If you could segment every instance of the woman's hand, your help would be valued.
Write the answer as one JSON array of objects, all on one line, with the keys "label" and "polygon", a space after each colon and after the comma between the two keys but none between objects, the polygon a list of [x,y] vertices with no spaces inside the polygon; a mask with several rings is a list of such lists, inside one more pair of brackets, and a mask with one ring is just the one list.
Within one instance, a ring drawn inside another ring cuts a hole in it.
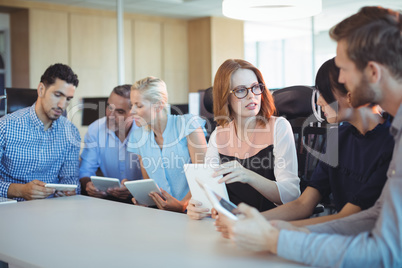
[{"label": "woman's hand", "polygon": [[187,208],[187,214],[191,219],[195,220],[199,220],[210,215],[209,209],[205,207],[202,206],[202,203],[196,200],[192,199],[190,199]]},{"label": "woman's hand", "polygon": [[224,174],[223,178],[219,179],[217,183],[228,183],[226,184],[237,182],[248,183],[255,177],[255,173],[243,167],[238,161],[234,160],[220,165],[219,168],[215,169],[215,173],[212,176],[217,177]]},{"label": "woman's hand", "polygon": [[178,200],[172,196],[167,192],[161,188],[161,195],[155,192],[151,192],[149,195],[153,200],[156,204],[159,209],[167,210],[171,211],[180,212],[184,212],[185,210],[186,205],[185,203]]},{"label": "woman's hand", "polygon": [[229,239],[229,230],[227,225],[224,219],[226,219],[221,217],[220,217],[216,211],[215,209],[215,215],[212,217],[216,219],[214,223],[215,227],[216,227],[216,231],[220,232],[223,238]]}]

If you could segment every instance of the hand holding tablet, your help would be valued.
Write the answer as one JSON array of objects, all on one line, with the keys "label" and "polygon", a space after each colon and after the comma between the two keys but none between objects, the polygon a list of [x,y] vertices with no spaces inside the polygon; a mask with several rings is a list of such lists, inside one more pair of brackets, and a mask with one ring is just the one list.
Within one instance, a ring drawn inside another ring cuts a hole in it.
[{"label": "hand holding tablet", "polygon": [[72,191],[76,190],[77,186],[78,185],[68,184],[59,184],[47,183],[46,185],[45,183],[45,188],[50,188],[54,189],[58,191]]},{"label": "hand holding tablet", "polygon": [[130,181],[126,181],[124,184],[128,189],[133,196],[140,205],[152,206],[156,205],[152,198],[149,195],[150,192],[155,192],[161,195],[161,192],[159,188],[153,179],[144,179],[142,180]]},{"label": "hand holding tablet", "polygon": [[225,215],[227,217],[232,220],[238,220],[238,219],[237,215],[241,213],[238,210],[236,205],[222,197],[210,188],[209,186],[198,179],[196,179],[197,184],[204,190],[209,200],[218,213],[221,214]]},{"label": "hand holding tablet", "polygon": [[106,192],[108,189],[113,188],[119,188],[121,187],[120,180],[116,178],[112,178],[95,176],[91,176],[90,178],[94,185],[99,191]]}]

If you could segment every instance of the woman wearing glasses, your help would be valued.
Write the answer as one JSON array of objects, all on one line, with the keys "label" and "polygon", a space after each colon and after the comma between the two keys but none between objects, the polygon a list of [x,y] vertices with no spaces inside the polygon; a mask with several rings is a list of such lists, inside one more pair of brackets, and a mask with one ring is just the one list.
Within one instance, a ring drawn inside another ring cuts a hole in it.
[{"label": "woman wearing glasses", "polygon": [[[247,61],[236,59],[225,60],[218,70],[215,77],[213,89],[213,105],[215,120],[219,126],[211,135],[206,156],[205,163],[220,164],[215,173],[216,176],[224,175],[219,181],[226,184],[230,200],[236,204],[244,202],[262,211],[274,208],[278,205],[293,201],[300,195],[299,184],[299,179],[297,175],[297,159],[293,134],[290,124],[286,119],[273,116],[275,109],[273,99],[269,91],[265,86],[264,80],[259,70]],[[191,199],[187,208],[187,212],[191,219],[200,219],[211,213],[196,200]]]}]

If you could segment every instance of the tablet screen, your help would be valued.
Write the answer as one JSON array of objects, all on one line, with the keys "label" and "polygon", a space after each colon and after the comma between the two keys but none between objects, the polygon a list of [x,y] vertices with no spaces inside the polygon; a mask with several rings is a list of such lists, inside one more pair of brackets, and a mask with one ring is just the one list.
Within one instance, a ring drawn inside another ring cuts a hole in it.
[{"label": "tablet screen", "polygon": [[221,206],[230,212],[234,215],[238,214],[237,206],[234,204],[226,200],[214,192],[212,191],[215,196],[219,202]]}]

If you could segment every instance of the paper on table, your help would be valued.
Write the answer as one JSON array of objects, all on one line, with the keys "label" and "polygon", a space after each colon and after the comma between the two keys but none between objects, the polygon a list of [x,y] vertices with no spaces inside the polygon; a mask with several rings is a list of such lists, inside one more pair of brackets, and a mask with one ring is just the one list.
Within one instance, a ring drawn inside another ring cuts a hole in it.
[{"label": "paper on table", "polygon": [[195,179],[197,178],[203,183],[208,185],[211,189],[224,198],[229,199],[225,183],[218,184],[218,180],[223,177],[221,176],[213,178],[212,175],[215,172],[211,165],[205,164],[185,164],[184,169],[187,180],[191,193],[193,199],[198,201],[202,203],[202,206],[212,209],[212,205],[203,189],[199,185]]}]

